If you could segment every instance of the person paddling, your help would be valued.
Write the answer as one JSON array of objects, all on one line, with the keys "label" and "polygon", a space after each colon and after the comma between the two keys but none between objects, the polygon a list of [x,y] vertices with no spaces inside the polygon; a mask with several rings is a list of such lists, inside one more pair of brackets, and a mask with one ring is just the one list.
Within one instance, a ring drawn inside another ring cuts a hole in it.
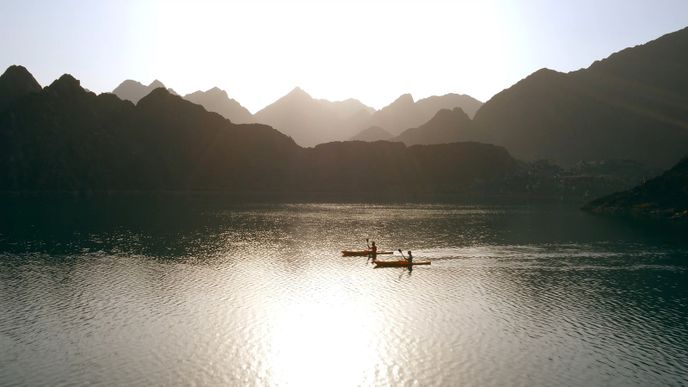
[{"label": "person paddling", "polygon": [[413,262],[413,258],[412,253],[411,251],[406,252],[408,253],[408,257],[406,257],[401,249],[398,250],[398,251],[407,262],[409,265],[410,267]]},{"label": "person paddling", "polygon": [[372,246],[369,247],[370,251],[370,256],[372,257],[373,263],[376,259],[377,251],[377,247],[375,241],[372,241]]}]

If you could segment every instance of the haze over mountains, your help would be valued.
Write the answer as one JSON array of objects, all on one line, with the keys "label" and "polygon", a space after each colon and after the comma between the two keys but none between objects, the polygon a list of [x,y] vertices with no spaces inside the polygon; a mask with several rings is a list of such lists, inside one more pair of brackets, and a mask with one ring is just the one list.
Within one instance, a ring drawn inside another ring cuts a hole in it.
[{"label": "haze over mountains", "polygon": [[205,107],[208,111],[217,113],[230,120],[235,123],[248,123],[253,122],[251,113],[236,100],[229,98],[227,92],[215,87],[204,92],[198,91],[186,95],[182,98]]},{"label": "haze over mountains", "polygon": [[[366,141],[388,140],[401,141],[408,145],[446,143],[460,141],[476,141],[504,146],[519,159],[530,160],[547,159],[567,167],[586,160],[628,159],[666,169],[688,152],[688,29],[683,29],[642,45],[621,51],[584,69],[568,73],[562,73],[547,69],[539,70],[496,95],[484,104],[466,95],[450,94],[415,101],[410,94],[404,94],[389,105],[377,111],[354,99],[336,102],[313,98],[299,87],[253,115],[219,89],[193,93],[184,97],[237,123],[257,122],[266,124],[293,138],[300,146],[311,146],[327,142],[354,139]],[[153,85],[123,84],[115,92],[122,97],[133,101]],[[134,88],[138,90],[131,99],[123,92]]]},{"label": "haze over mountains", "polygon": [[422,99],[416,102],[410,94],[404,94],[389,105],[377,111],[353,99],[337,102],[332,102],[325,100],[316,100],[297,87],[289,94],[255,114],[254,120],[271,126],[294,138],[297,143],[304,146],[311,146],[319,143],[365,137],[361,132],[373,127],[377,127],[395,135],[412,125],[419,125],[429,120],[440,109],[461,107],[474,114],[481,105],[480,101],[466,95],[450,94]]},{"label": "haze over mountains", "polygon": [[[403,95],[389,105],[377,111],[355,99],[340,101],[331,101],[313,98],[305,91],[297,87],[281,98],[257,112],[253,115],[237,101],[229,97],[226,92],[218,88],[213,88],[205,92],[199,91],[185,95],[183,98],[203,106],[209,111],[218,113],[235,123],[247,123],[254,122],[270,125],[291,137],[301,146],[312,146],[326,142],[347,140],[358,135],[362,131],[374,126],[396,135],[411,125],[419,125],[429,120],[438,110],[460,107],[473,116],[483,103],[467,95],[450,94],[429,97],[415,102],[410,94]],[[157,80],[147,87],[136,81],[126,80],[112,92],[124,99],[136,102],[156,88],[165,86]],[[371,138],[382,139],[377,136]]]},{"label": "haze over mountains", "polygon": [[[132,80],[126,80],[124,81],[114,89],[112,93],[116,95],[121,99],[130,101],[136,103],[141,99],[152,92],[154,90],[158,88],[165,88],[165,85],[160,81],[156,79],[147,86],[139,82]],[[176,94],[173,89],[168,89],[172,94]]]},{"label": "haze over mountains", "polygon": [[391,133],[380,127],[376,126],[372,126],[367,128],[357,134],[350,139],[353,141],[365,141],[369,142],[385,140],[390,140],[394,137]]},{"label": "haze over mountains", "polygon": [[319,99],[315,99],[303,90],[297,87],[283,97],[254,114],[254,121],[267,124],[290,136],[299,144],[303,146],[311,146],[331,141],[347,139],[357,132],[360,127],[365,125],[374,110],[357,100],[352,99],[336,102]]}]

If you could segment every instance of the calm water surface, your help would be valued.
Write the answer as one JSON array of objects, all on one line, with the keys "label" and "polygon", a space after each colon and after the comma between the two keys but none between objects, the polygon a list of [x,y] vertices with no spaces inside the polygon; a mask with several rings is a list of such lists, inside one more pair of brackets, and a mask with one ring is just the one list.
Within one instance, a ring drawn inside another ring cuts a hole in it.
[{"label": "calm water surface", "polygon": [[[0,385],[114,384],[119,385],[409,385],[551,386],[566,385],[666,386],[688,384],[688,243],[685,230],[657,225],[640,225],[590,216],[571,208],[546,206],[362,205],[321,204],[213,205],[170,200],[163,203],[5,203],[0,229]],[[432,260],[432,265],[413,269],[375,269],[362,258],[341,258],[340,249],[365,247],[365,237],[375,238],[381,248],[412,250],[417,258]]]}]

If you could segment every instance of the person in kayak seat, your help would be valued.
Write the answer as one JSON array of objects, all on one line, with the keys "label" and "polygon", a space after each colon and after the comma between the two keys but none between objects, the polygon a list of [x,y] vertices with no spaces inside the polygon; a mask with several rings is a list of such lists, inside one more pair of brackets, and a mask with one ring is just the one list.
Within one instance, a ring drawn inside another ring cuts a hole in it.
[{"label": "person in kayak seat", "polygon": [[370,252],[369,256],[369,260],[371,257],[374,263],[375,262],[377,253],[377,247],[375,241],[372,241],[372,245],[370,246],[369,247]]},{"label": "person in kayak seat", "polygon": [[412,252],[410,251],[408,251],[408,256],[407,260],[409,264],[412,264],[413,260]]}]

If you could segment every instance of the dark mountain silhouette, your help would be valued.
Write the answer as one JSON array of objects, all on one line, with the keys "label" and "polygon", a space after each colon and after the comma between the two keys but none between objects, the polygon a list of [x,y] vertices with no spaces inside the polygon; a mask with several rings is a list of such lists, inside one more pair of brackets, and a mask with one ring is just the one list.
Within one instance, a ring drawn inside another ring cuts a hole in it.
[{"label": "dark mountain silhouette", "polygon": [[204,92],[198,91],[186,95],[182,98],[205,107],[207,111],[215,112],[235,123],[249,123],[253,121],[252,114],[237,101],[230,98],[224,90],[215,87]]},{"label": "dark mountain silhouette", "polygon": [[352,141],[328,143],[305,149],[306,161],[304,169],[307,183],[301,184],[314,191],[351,192],[384,192],[393,194],[466,193],[479,188],[479,182],[499,180],[514,173],[518,164],[504,148],[486,144],[474,143],[459,143],[431,146],[421,146],[407,147],[402,143],[381,141],[375,142]]},{"label": "dark mountain silhouette", "polygon": [[495,96],[481,107],[473,122],[481,132],[480,140],[504,146],[517,157],[525,159],[550,159],[563,165],[572,165],[582,160],[631,159],[655,166],[668,167],[688,151],[688,29],[683,29],[643,45],[624,50],[596,63],[585,69],[565,74],[545,69],[538,71]]},{"label": "dark mountain silhouette", "polygon": [[432,118],[440,109],[451,109],[459,107],[465,110],[472,117],[482,104],[481,102],[469,96],[464,95],[450,94],[442,96],[434,96],[414,102],[413,97],[409,94],[404,94],[398,98],[391,104],[374,113],[371,119],[371,125],[382,127],[394,135],[398,135],[404,130],[422,125]]},{"label": "dark mountain silhouette", "polygon": [[406,145],[427,144],[439,144],[457,142],[461,140],[471,140],[478,137],[473,128],[472,122],[468,115],[460,108],[455,108],[451,110],[445,109],[438,111],[434,117],[429,121],[417,128],[408,129],[392,140],[404,142]]},{"label": "dark mountain silhouette", "polygon": [[22,66],[12,65],[0,77],[0,111],[1,111],[10,106],[11,103],[29,94],[41,92],[42,88],[41,86],[29,72],[27,69]]},{"label": "dark mountain silhouette", "polygon": [[613,194],[593,201],[582,208],[590,212],[602,214],[625,215],[645,217],[683,219],[688,221],[688,156],[672,168],[660,176],[646,182],[630,190]]},{"label": "dark mountain silhouette", "polygon": [[404,195],[469,192],[487,181],[509,175],[519,164],[502,148],[486,144],[466,143],[408,148],[401,143],[379,142],[351,142],[323,144],[314,148],[301,148],[289,137],[267,126],[258,124],[239,125],[169,92],[163,88],[156,89],[135,104],[108,93],[97,95],[82,88],[79,81],[69,75],[64,75],[43,90],[18,98],[0,113],[0,191],[219,191],[224,192],[357,193],[366,192]]},{"label": "dark mountain silhouette", "polygon": [[372,109],[355,100],[336,102],[315,99],[298,87],[272,104],[257,112],[254,116],[255,121],[269,125],[290,136],[299,144],[303,146],[312,146],[317,144],[351,137],[360,129],[355,126],[367,120]]},{"label": "dark mountain silhouette", "polygon": [[373,126],[363,130],[349,140],[356,141],[365,141],[370,142],[384,140],[388,140],[392,138],[392,134],[380,127]]},{"label": "dark mountain silhouette", "polygon": [[[123,100],[128,100],[134,103],[136,103],[142,98],[148,95],[154,90],[158,88],[165,88],[164,84],[158,80],[154,80],[150,85],[146,86],[134,80],[125,80],[111,92]],[[177,94],[171,89],[166,89],[173,94]]]},{"label": "dark mountain silhouette", "polygon": [[136,106],[111,94],[96,95],[85,91],[73,77],[65,75],[39,93],[24,98],[0,116],[1,153],[0,158],[1,171],[0,186],[2,190],[109,190],[266,189],[281,187],[289,181],[284,174],[289,154],[300,150],[292,140],[271,128],[261,125],[234,125],[220,116],[159,88],[140,100]]}]

